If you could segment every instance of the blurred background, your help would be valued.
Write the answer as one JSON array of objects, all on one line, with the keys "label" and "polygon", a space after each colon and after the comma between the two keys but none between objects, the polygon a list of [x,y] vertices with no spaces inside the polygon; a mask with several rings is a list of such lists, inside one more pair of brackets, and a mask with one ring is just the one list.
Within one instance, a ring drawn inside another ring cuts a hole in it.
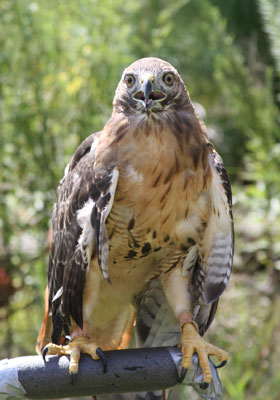
[{"label": "blurred background", "polygon": [[0,277],[0,358],[34,354],[36,338],[43,314],[43,293],[46,283],[48,232],[57,186],[65,167],[79,143],[92,132],[100,130],[111,114],[114,91],[124,68],[139,57],[154,56],[167,60],[178,69],[200,114],[208,126],[210,138],[224,159],[232,183],[236,232],[236,245],[233,276],[228,289],[222,298],[217,316],[207,335],[213,343],[229,351],[231,360],[221,373],[226,399],[279,399],[280,387],[280,179],[280,0],[156,0],[129,1],[125,0],[0,0]]}]

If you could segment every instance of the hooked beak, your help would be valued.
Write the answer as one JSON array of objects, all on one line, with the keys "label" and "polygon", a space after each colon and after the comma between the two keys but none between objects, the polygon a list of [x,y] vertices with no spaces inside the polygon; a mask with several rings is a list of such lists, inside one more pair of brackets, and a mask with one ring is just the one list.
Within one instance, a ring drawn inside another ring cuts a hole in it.
[{"label": "hooked beak", "polygon": [[163,101],[167,96],[166,94],[158,90],[155,90],[153,83],[154,78],[151,74],[151,76],[147,77],[143,80],[141,90],[135,93],[133,96],[134,99],[141,102],[144,106],[146,110],[148,110],[152,108],[152,107],[156,102]]}]

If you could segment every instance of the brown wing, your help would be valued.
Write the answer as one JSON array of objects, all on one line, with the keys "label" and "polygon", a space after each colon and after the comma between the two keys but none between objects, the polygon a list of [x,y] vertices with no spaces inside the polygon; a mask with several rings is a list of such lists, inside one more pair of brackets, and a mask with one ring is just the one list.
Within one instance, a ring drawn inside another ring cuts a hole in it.
[{"label": "brown wing", "polygon": [[60,184],[58,191],[58,200],[53,213],[53,239],[50,252],[48,276],[49,298],[49,308],[52,314],[53,327],[52,338],[53,343],[59,343],[62,330],[67,334],[69,333],[71,317],[81,328],[83,324],[82,304],[83,298],[83,292],[87,271],[94,248],[97,253],[99,264],[104,277],[108,279],[107,261],[108,255],[108,242],[106,234],[105,221],[112,205],[118,174],[114,168],[97,172],[94,170],[95,154],[95,149],[100,133],[90,136],[79,146],[66,170],[65,175]]},{"label": "brown wing", "polygon": [[234,228],[232,214],[232,197],[230,183],[221,157],[212,149],[209,158],[209,164],[212,171],[212,181],[210,190],[212,199],[212,211],[208,225],[205,231],[203,240],[200,246],[195,245],[195,252],[196,256],[193,273],[192,283],[190,289],[192,298],[193,310],[198,304],[196,319],[199,326],[200,334],[203,335],[209,327],[213,320],[216,312],[220,296],[223,292],[228,284],[231,272],[232,266],[234,243]]},{"label": "brown wing", "polygon": [[206,303],[210,304],[217,300],[225,289],[229,281],[232,267],[234,243],[234,228],[232,214],[232,197],[230,184],[225,167],[221,158],[213,149],[209,156],[209,164],[212,171],[211,195],[212,199],[212,213],[204,235],[204,239],[199,250],[204,256],[202,259],[205,270],[205,281],[203,289],[203,297]]}]

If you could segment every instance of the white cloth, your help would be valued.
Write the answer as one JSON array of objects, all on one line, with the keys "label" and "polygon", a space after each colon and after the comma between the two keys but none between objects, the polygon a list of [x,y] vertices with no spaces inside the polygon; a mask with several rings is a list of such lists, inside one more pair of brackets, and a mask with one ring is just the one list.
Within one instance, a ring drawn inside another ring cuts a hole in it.
[{"label": "white cloth", "polygon": [[[219,377],[218,372],[213,363],[209,358],[209,362],[212,376],[212,380],[207,389],[203,389],[199,386],[203,383],[203,374],[201,369],[199,365],[199,362],[197,354],[194,354],[192,358],[192,362],[183,382],[181,383],[183,384],[192,386],[195,390],[203,399],[208,400],[223,400],[223,395],[221,382]],[[172,358],[177,368],[179,372],[181,368],[181,362],[182,358],[180,352],[170,352]]]},{"label": "white cloth", "polygon": [[25,391],[18,379],[18,372],[16,364],[12,360],[6,359],[0,360],[0,400],[8,400],[21,399],[25,399]]}]

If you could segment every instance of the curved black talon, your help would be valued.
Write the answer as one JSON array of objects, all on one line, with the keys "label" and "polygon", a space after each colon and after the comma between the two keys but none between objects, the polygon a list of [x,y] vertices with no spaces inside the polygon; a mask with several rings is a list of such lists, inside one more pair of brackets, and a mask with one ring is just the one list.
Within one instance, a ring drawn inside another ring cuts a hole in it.
[{"label": "curved black talon", "polygon": [[200,384],[200,388],[204,390],[205,390],[209,387],[209,383],[205,382],[204,382]]},{"label": "curved black talon", "polygon": [[186,375],[188,370],[186,369],[188,368],[182,367],[180,376],[178,380],[178,383],[182,383],[185,378]]},{"label": "curved black talon", "polygon": [[216,369],[224,367],[227,363],[227,360],[222,361],[219,365],[216,366],[215,364],[215,367]]},{"label": "curved black talon", "polygon": [[104,353],[101,349],[102,348],[98,347],[96,349],[96,353],[99,357],[101,360],[103,364],[103,372],[106,373],[107,371],[107,359]]},{"label": "curved black talon", "polygon": [[76,381],[77,375],[77,373],[71,373],[71,385],[74,386]]},{"label": "curved black talon", "polygon": [[45,363],[46,361],[46,353],[47,355],[49,348],[48,350],[48,346],[45,346],[42,352],[42,356]]}]

